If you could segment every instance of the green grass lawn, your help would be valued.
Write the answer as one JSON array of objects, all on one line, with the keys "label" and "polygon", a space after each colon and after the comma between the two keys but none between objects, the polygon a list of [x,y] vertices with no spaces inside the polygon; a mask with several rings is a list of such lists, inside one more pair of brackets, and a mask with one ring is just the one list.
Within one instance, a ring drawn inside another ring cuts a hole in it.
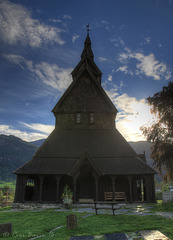
[{"label": "green grass lawn", "polygon": [[152,208],[151,212],[173,212],[173,200],[172,202],[168,202],[163,204],[161,203],[157,203],[159,204],[154,205],[153,210]]},{"label": "green grass lawn", "polygon": [[[70,230],[66,228],[66,219],[67,215],[74,213],[70,212],[57,212],[53,210],[45,210],[47,211],[34,212],[30,211],[14,212],[6,212],[0,211],[0,223],[13,222],[13,235],[6,238],[0,238],[1,239],[6,239],[10,240],[18,239],[18,240],[31,238],[33,236],[42,235],[44,236],[38,239],[67,240],[72,236],[88,235],[92,235],[96,236],[101,235],[108,233],[123,232],[134,232],[142,230],[151,230],[156,229],[162,232],[166,235],[173,240],[173,219],[168,219],[158,216],[140,216],[130,215],[132,216],[124,215],[103,215],[101,214],[96,216],[95,214],[91,216],[82,219],[81,217],[86,215],[89,213],[76,213],[78,221],[78,226],[75,230]],[[51,234],[48,232],[61,225],[65,226],[55,231]]]}]

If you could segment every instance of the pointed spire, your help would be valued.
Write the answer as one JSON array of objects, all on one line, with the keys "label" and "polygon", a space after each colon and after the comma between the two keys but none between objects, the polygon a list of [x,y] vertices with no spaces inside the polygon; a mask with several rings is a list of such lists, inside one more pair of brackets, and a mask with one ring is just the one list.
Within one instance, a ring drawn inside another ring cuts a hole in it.
[{"label": "pointed spire", "polygon": [[89,30],[90,32],[89,25],[90,24],[86,25],[87,29],[87,36],[84,43],[84,47],[83,51],[81,55],[81,59],[85,58],[86,57],[91,58],[89,59],[94,60],[94,56],[91,48],[91,41],[89,35]]}]

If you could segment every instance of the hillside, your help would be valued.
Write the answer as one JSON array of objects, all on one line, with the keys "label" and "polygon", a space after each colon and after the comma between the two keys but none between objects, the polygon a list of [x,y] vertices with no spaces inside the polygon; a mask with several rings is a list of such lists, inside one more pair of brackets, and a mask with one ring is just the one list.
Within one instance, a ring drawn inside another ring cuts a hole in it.
[{"label": "hillside", "polygon": [[0,135],[0,180],[7,181],[11,181],[15,180],[16,177],[12,172],[29,160],[30,160],[33,154],[34,154],[38,147],[31,143],[26,142],[17,137],[13,136]]},{"label": "hillside", "polygon": [[38,147],[40,147],[43,143],[45,140],[46,139],[39,139],[41,140],[32,141],[31,143]]}]

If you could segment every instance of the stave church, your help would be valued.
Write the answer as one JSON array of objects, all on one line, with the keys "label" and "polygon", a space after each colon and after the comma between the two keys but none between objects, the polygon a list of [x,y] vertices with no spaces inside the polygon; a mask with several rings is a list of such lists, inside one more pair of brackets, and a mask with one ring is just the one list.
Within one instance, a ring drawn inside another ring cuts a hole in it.
[{"label": "stave church", "polygon": [[125,202],[155,202],[155,191],[154,178],[155,170],[148,165],[144,155],[136,153],[116,128],[115,119],[118,111],[104,90],[101,85],[102,73],[94,61],[94,57],[91,45],[90,35],[88,31],[85,41],[80,61],[71,73],[73,81],[54,107],[52,111],[55,117],[55,128],[35,154],[32,159],[19,168],[14,172],[17,176],[15,198],[14,203],[26,203],[30,202],[37,203],[60,203],[65,184],[70,187],[73,193],[73,201],[77,203],[84,201],[105,201],[105,193],[121,193],[125,193]]}]

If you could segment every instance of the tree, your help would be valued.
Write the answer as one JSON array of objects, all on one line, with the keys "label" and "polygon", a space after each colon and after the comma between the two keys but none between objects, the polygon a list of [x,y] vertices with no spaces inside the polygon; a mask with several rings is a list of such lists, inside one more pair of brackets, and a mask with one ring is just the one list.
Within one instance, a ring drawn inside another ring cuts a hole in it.
[{"label": "tree", "polygon": [[151,157],[154,161],[153,164],[156,169],[160,172],[163,178],[166,182],[173,179],[173,82],[168,82],[168,86],[164,86],[161,91],[157,93],[152,97],[148,97],[147,100],[148,103],[151,107],[151,113],[157,115],[157,122],[150,127],[142,127],[143,134],[147,137],[147,140],[153,143]]},{"label": "tree", "polygon": [[3,199],[3,193],[1,189],[0,190],[0,201],[4,200]]},{"label": "tree", "polygon": [[6,185],[2,188],[3,193],[6,197],[7,201],[8,200],[8,196],[10,192],[10,187]]}]

